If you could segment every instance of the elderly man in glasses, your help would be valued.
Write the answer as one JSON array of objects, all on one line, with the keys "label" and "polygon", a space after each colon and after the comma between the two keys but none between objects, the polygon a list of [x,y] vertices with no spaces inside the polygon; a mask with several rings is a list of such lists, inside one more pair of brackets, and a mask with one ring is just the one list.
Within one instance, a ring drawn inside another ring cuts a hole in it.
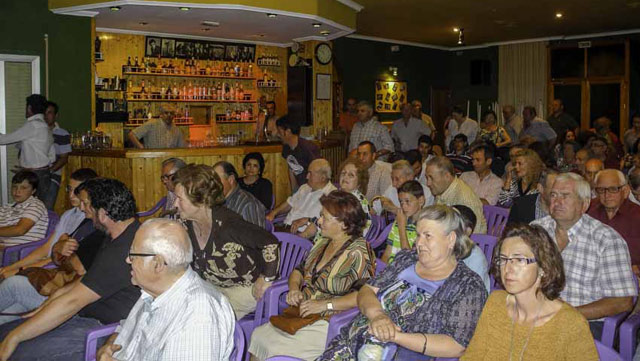
[{"label": "elderly man in glasses", "polygon": [[597,199],[592,202],[588,212],[589,215],[616,230],[626,242],[630,253],[634,272],[636,276],[640,276],[639,268],[640,262],[640,223],[640,206],[629,200],[629,195],[631,190],[624,175],[621,171],[614,169],[605,169],[596,174],[594,182],[596,184],[595,191],[597,195]]},{"label": "elderly man in glasses", "polygon": [[[160,118],[150,120],[128,133],[128,140],[137,148],[142,149],[146,148],[150,149],[157,148],[183,148],[187,146],[182,133],[173,122],[176,115],[175,107],[171,105],[163,105],[160,111]],[[143,138],[144,144],[139,141]]]},{"label": "elderly man in glasses", "polygon": [[590,327],[595,339],[601,339],[604,317],[631,310],[633,306],[632,298],[638,294],[634,281],[629,251],[626,243],[614,229],[586,214],[591,200],[591,190],[588,182],[575,173],[563,173],[556,177],[550,192],[550,215],[531,223],[541,225],[556,243],[563,258],[566,277],[566,286],[561,294],[561,298],[582,313],[590,322]]},{"label": "elderly man in glasses", "polygon": [[126,318],[98,352],[98,360],[167,360],[186,359],[194,361],[220,361],[229,359],[233,346],[233,337],[235,317],[228,300],[209,283],[201,278],[190,267],[193,257],[192,245],[186,230],[177,222],[165,219],[149,219],[138,229],[128,254],[127,261],[131,266],[131,282],[142,289],[142,294]]},{"label": "elderly man in glasses", "polygon": [[181,158],[170,158],[163,161],[160,179],[167,190],[166,201],[162,213],[159,215],[162,217],[175,218],[177,211],[174,204],[177,197],[174,192],[175,190],[175,185],[173,181],[173,177],[178,170],[186,166],[186,164]]}]

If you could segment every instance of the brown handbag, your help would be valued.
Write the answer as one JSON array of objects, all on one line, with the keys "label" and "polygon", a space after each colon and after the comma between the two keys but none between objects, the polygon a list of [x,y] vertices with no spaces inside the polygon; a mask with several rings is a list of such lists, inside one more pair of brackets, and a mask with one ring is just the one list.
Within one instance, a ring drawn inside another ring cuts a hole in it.
[{"label": "brown handbag", "polygon": [[16,274],[27,277],[32,286],[35,288],[38,293],[44,296],[49,296],[60,288],[73,281],[79,276],[79,273],[85,273],[76,255],[72,255],[71,257],[61,257],[59,261],[61,262],[59,268],[55,269],[47,269],[39,267],[30,267],[21,270]]},{"label": "brown handbag", "polygon": [[300,316],[300,311],[298,306],[288,306],[280,315],[272,316],[270,318],[270,323],[275,327],[283,331],[293,335],[300,329],[308,325],[312,324],[321,319],[325,319],[319,314],[315,314],[305,317]]}]

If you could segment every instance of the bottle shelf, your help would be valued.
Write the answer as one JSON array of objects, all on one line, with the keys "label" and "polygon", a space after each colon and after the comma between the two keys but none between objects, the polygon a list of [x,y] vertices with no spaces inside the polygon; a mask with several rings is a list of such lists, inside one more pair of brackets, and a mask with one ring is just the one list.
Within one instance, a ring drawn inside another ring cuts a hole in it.
[{"label": "bottle shelf", "polygon": [[254,120],[216,120],[216,124],[247,124],[256,123],[256,121]]},{"label": "bottle shelf", "polygon": [[160,99],[154,98],[156,99],[134,98],[127,98],[127,102],[164,102],[187,103],[245,103],[249,104],[254,103],[258,102],[254,100],[214,100],[184,99]]},{"label": "bottle shelf", "polygon": [[222,79],[250,80],[256,80],[256,77],[247,77],[231,75],[219,75],[185,74],[172,73],[134,72],[123,72],[123,76],[127,75],[136,76],[156,76],[173,77],[196,78]]},{"label": "bottle shelf", "polygon": [[260,88],[272,88],[274,89],[281,88],[281,86],[280,82],[276,82],[266,81],[268,82],[262,81],[258,81],[257,83],[257,87]]}]

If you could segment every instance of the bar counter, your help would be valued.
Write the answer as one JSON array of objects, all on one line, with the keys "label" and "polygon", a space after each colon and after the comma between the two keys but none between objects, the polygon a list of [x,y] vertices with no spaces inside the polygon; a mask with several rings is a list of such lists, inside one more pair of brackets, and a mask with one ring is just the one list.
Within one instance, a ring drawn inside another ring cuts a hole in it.
[{"label": "bar counter", "polygon": [[[273,183],[276,205],[286,200],[290,193],[290,188],[287,162],[281,157],[282,147],[280,142],[262,143],[248,142],[242,145],[230,146],[220,146],[201,148],[149,149],[73,150],[63,173],[62,183],[60,189],[65,190],[69,175],[74,171],[80,168],[92,168],[102,177],[116,178],[126,184],[132,191],[137,203],[138,212],[150,209],[166,194],[166,189],[160,179],[162,161],[172,157],[182,158],[186,163],[194,163],[212,165],[219,161],[227,161],[234,165],[241,176],[244,172],[242,161],[245,155],[252,152],[260,152],[265,159],[265,168],[262,176],[268,179]],[[315,143],[320,146],[322,156],[330,161],[334,175],[345,153],[341,143],[336,141],[329,140]],[[56,212],[60,214],[69,207],[66,192],[60,191],[55,208]]]}]

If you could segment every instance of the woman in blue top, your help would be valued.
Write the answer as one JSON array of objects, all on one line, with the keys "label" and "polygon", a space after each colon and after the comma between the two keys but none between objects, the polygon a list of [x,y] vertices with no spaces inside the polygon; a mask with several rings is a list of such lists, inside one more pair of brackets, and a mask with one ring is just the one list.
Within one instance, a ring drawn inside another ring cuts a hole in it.
[{"label": "woman in blue top", "polygon": [[488,294],[480,278],[458,259],[468,253],[473,243],[464,233],[464,225],[459,213],[445,205],[435,205],[426,208],[420,212],[417,225],[418,237],[416,241],[416,250],[403,250],[398,253],[395,260],[378,277],[360,289],[358,296],[358,306],[361,312],[348,327],[344,327],[339,336],[334,339],[319,360],[386,360],[394,358],[400,360],[427,360],[433,357],[459,357],[464,351],[470,340]]}]

